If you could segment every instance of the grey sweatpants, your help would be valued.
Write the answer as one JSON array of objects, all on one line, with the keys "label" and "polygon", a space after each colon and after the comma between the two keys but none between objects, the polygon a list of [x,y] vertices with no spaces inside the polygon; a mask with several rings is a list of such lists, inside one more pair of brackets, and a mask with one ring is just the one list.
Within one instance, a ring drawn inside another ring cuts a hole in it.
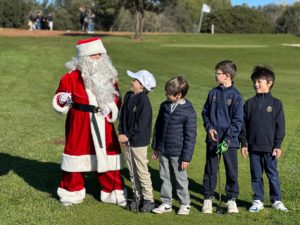
[{"label": "grey sweatpants", "polygon": [[159,154],[159,159],[160,165],[159,169],[160,173],[160,177],[162,181],[160,196],[162,203],[166,203],[170,205],[172,205],[172,184],[171,180],[174,175],[175,175],[176,185],[176,192],[179,199],[181,205],[190,205],[190,197],[188,187],[188,180],[186,170],[181,170],[181,163],[179,157],[180,156],[174,156]]}]

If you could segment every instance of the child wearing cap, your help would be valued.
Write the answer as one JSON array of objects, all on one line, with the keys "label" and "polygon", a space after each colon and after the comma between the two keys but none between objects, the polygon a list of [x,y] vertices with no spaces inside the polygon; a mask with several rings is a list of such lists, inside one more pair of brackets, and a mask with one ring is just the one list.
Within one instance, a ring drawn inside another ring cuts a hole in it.
[{"label": "child wearing cap", "polygon": [[127,70],[128,75],[134,79],[131,82],[131,90],[125,94],[120,114],[119,129],[119,133],[118,140],[124,145],[127,164],[129,168],[131,180],[132,180],[134,193],[136,197],[127,208],[133,211],[150,212],[155,207],[152,184],[150,174],[148,170],[147,148],[150,143],[150,138],[152,130],[152,107],[147,94],[157,85],[154,77],[148,70],[142,70],[135,73]]},{"label": "child wearing cap", "polygon": [[165,91],[167,100],[162,103],[157,117],[153,137],[152,146],[153,150],[152,159],[156,160],[158,157],[159,159],[160,168],[159,166],[160,177],[162,181],[160,196],[162,203],[160,206],[151,211],[155,213],[160,214],[172,211],[172,185],[171,181],[173,175],[176,181],[176,191],[181,205],[178,214],[181,215],[188,215],[190,211],[190,197],[188,187],[187,169],[192,158],[193,153],[196,140],[197,128],[197,115],[190,101],[185,98],[189,88],[188,82],[181,76],[170,79],[165,86]]},{"label": "child wearing cap", "polygon": [[244,105],[244,121],[242,130],[239,136],[241,143],[241,152],[243,157],[250,156],[250,164],[251,180],[253,193],[253,204],[248,210],[253,213],[257,213],[264,208],[264,203],[265,195],[264,191],[263,172],[266,174],[269,184],[269,194],[272,205],[271,207],[277,210],[287,212],[288,210],[284,205],[282,201],[282,196],[280,186],[280,180],[277,166],[278,160],[282,152],[281,145],[285,135],[285,119],[282,101],[272,96],[271,91],[275,81],[275,75],[272,69],[265,65],[258,65],[254,67],[251,77],[256,94],[255,96],[247,100]]}]

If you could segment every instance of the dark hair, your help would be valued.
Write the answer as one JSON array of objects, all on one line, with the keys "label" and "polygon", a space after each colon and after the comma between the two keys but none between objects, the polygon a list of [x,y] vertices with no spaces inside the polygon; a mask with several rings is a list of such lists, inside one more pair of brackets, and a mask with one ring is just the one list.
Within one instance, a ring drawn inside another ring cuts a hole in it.
[{"label": "dark hair", "polygon": [[232,81],[235,77],[237,72],[237,68],[234,62],[230,60],[225,60],[220,62],[215,66],[215,70],[221,70],[223,73],[230,74],[231,78]]},{"label": "dark hair", "polygon": [[170,79],[165,85],[165,91],[167,95],[170,95],[175,96],[181,92],[182,98],[187,94],[189,87],[188,81],[182,76],[178,76]]},{"label": "dark hair", "polygon": [[271,80],[272,81],[272,85],[270,87],[271,90],[275,81],[275,75],[271,67],[270,67],[266,65],[256,65],[253,70],[252,74],[251,75],[251,80],[254,81],[260,79],[266,79],[268,84]]}]

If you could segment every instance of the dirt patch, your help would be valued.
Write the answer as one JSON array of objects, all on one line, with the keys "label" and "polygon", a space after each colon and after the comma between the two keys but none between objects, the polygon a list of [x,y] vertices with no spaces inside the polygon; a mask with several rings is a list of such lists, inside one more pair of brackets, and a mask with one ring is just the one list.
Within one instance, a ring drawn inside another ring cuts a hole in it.
[{"label": "dirt patch", "polygon": [[65,145],[65,138],[57,138],[59,139],[55,139],[50,142],[53,143],[55,145]]},{"label": "dirt patch", "polygon": [[131,36],[134,34],[130,32],[96,32],[92,34],[88,34],[84,32],[78,31],[53,31],[45,30],[33,31],[17,29],[1,28],[0,29],[0,36],[15,37],[28,37],[26,36],[33,37],[48,37],[67,36],[116,36]]}]

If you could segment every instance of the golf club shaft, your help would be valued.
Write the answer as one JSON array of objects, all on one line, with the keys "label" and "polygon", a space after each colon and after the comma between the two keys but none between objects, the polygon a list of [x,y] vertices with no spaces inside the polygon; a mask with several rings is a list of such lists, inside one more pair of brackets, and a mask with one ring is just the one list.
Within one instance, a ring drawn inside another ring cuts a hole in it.
[{"label": "golf club shaft", "polygon": [[136,203],[136,211],[138,214],[139,210],[139,200],[137,194],[137,190],[135,181],[135,177],[134,162],[132,154],[132,150],[129,141],[128,143],[128,156],[130,167],[131,172],[132,176],[133,189],[134,199]]}]

